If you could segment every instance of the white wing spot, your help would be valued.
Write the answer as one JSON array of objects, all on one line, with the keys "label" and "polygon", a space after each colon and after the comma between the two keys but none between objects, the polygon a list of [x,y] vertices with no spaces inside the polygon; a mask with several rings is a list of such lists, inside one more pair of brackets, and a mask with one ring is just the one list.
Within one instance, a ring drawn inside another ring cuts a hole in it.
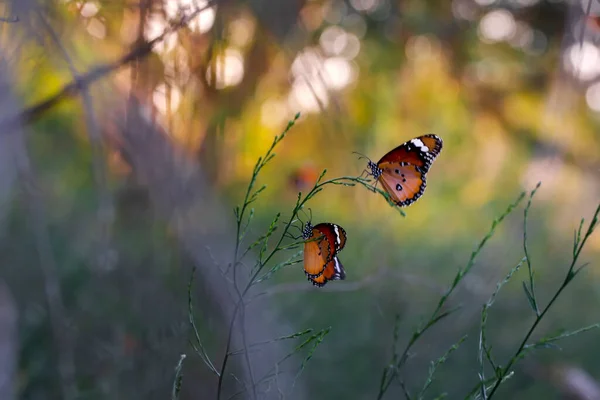
[{"label": "white wing spot", "polygon": [[341,273],[341,270],[338,258],[336,257],[334,257],[335,266],[334,268],[337,273]]},{"label": "white wing spot", "polygon": [[415,146],[420,148],[422,152],[428,152],[429,150],[429,148],[419,139],[412,139],[411,141]]},{"label": "white wing spot", "polygon": [[334,225],[334,229],[336,236],[336,242],[338,246],[341,244],[341,238],[339,232],[338,226],[336,225]]}]

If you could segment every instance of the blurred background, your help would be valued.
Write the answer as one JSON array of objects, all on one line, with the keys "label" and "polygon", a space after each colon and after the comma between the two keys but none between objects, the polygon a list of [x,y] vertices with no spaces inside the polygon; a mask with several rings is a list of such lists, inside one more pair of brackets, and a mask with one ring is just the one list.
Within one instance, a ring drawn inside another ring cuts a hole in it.
[{"label": "blurred background", "polygon": [[[18,0],[0,2],[0,132],[0,399],[169,399],[179,355],[185,353],[181,399],[214,397],[218,381],[190,347],[187,287],[193,265],[198,269],[192,292],[195,320],[210,359],[220,369],[232,317],[236,319],[232,348],[306,330],[332,328],[298,377],[306,350],[288,358],[258,397],[373,399],[377,396],[382,370],[391,358],[395,317],[400,317],[399,344],[402,349],[417,325],[427,317],[492,222],[519,194],[542,182],[530,213],[528,237],[541,305],[545,305],[563,279],[571,259],[573,234],[582,216],[590,219],[600,199],[600,1],[594,0]],[[429,172],[426,194],[401,216],[380,197],[361,188],[330,186],[309,202],[314,222],[334,222],[346,228],[349,243],[340,255],[348,278],[319,289],[307,282],[300,265],[288,266],[257,287],[243,316],[234,313],[236,281],[246,279],[257,255],[252,251],[232,281],[230,268],[236,235],[233,207],[242,201],[255,162],[298,111],[301,116],[257,181],[269,186],[257,202],[246,245],[264,233],[277,211],[289,219],[299,191],[307,192],[325,167],[328,177],[360,175],[367,163],[351,152],[361,152],[376,161],[390,149],[420,134],[435,133],[444,139],[444,149]],[[415,347],[400,376],[412,393],[423,387],[429,365],[466,333],[469,338],[440,369],[427,395],[463,399],[478,381],[477,349],[481,309],[502,277],[523,257],[523,204],[507,218],[448,304],[464,308],[430,331]],[[523,361],[498,394],[503,399],[549,398],[600,399],[600,334],[594,331],[561,342],[562,350],[542,349]],[[535,336],[600,322],[600,234],[594,234],[581,258],[591,263],[550,311]],[[488,338],[500,363],[505,365],[534,319],[521,286],[527,272],[523,270],[502,291],[490,313]],[[292,339],[263,345],[250,353],[254,377],[267,373],[304,339]],[[223,398],[248,398],[249,371],[239,355],[233,356],[224,383]],[[393,384],[385,398],[401,398],[400,385]]]}]

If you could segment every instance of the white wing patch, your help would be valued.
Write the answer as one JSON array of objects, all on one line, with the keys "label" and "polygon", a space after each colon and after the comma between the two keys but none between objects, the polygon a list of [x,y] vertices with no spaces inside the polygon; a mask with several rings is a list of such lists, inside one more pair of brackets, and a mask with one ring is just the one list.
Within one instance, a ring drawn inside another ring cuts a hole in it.
[{"label": "white wing patch", "polygon": [[334,257],[335,267],[334,267],[337,274],[341,273],[341,270],[339,260],[337,257]]},{"label": "white wing patch", "polygon": [[339,231],[338,226],[334,224],[333,227],[334,227],[334,231],[336,236],[336,243],[338,247],[341,245],[341,239]]},{"label": "white wing patch", "polygon": [[330,279],[335,280],[344,280],[345,278],[345,273],[342,266],[337,257],[334,257],[334,272],[335,270],[334,276]]},{"label": "white wing patch", "polygon": [[412,139],[411,142],[412,143],[422,151],[424,152],[428,152],[429,150],[429,149],[420,139],[416,138],[414,139]]}]

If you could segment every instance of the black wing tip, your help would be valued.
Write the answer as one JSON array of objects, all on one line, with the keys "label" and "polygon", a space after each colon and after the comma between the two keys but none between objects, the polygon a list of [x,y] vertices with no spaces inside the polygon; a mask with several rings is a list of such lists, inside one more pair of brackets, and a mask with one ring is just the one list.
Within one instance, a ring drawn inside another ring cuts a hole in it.
[{"label": "black wing tip", "polygon": [[443,140],[440,136],[430,133],[432,134],[427,134],[423,136],[435,139],[436,143],[436,147],[430,152],[433,153],[434,158],[438,156],[441,151],[443,147]]}]

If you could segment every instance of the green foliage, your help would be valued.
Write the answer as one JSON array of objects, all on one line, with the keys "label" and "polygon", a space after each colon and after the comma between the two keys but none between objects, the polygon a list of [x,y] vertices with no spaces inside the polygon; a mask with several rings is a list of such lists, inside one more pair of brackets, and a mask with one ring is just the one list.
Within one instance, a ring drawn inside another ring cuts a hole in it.
[{"label": "green foliage", "polygon": [[175,376],[172,391],[171,400],[178,400],[181,389],[183,377],[182,373],[183,363],[187,355],[182,354],[176,366],[175,371]]},{"label": "green foliage", "polygon": [[[305,205],[326,187],[336,185],[351,187],[359,185],[383,196],[387,202],[404,216],[403,211],[398,208],[387,193],[370,185],[368,179],[348,176],[324,180],[327,171],[323,170],[313,187],[306,195],[298,194],[296,202],[288,218],[279,234],[281,213],[276,213],[265,232],[241,251],[240,249],[254,218],[254,209],[249,209],[250,205],[258,200],[259,196],[267,187],[264,185],[255,190],[255,186],[260,173],[275,156],[274,149],[286,136],[300,116],[299,112],[280,135],[276,136],[264,156],[259,157],[254,167],[241,205],[234,208],[234,214],[236,221],[236,237],[235,248],[230,266],[232,273],[232,281],[238,297],[230,323],[227,342],[220,370],[216,368],[207,353],[194,320],[192,304],[191,289],[193,274],[188,285],[188,309],[189,321],[194,334],[193,348],[208,368],[218,376],[218,397],[221,397],[228,361],[233,354],[242,354],[246,361],[246,367],[252,382],[259,382],[252,385],[253,397],[257,397],[256,386],[267,378],[256,380],[252,375],[252,369],[248,354],[249,348],[279,340],[282,338],[264,342],[251,344],[246,342],[244,317],[245,311],[244,299],[250,288],[269,279],[281,269],[298,263],[301,251],[294,253],[284,261],[276,263],[265,273],[261,274],[264,269],[278,254],[295,248],[303,244],[303,240],[285,244],[285,239],[291,236],[290,230],[298,220],[298,215]],[[238,284],[237,274],[243,260],[253,249],[258,249],[258,255],[252,268],[249,281],[240,288]],[[290,356],[301,350],[310,343],[314,342],[302,364],[297,376],[302,372],[318,346],[329,332],[329,328],[310,337],[293,351]],[[231,350],[234,325],[239,313],[244,347],[239,350]],[[309,331],[304,331],[283,337],[288,339],[300,336]],[[269,240],[273,238],[276,244],[269,246]]]},{"label": "green foliage", "polygon": [[[557,347],[558,341],[598,327],[586,319],[595,314],[597,275],[591,268],[585,279],[574,279],[586,264],[581,261],[584,244],[595,264],[599,249],[583,219],[565,253],[565,223],[597,197],[598,123],[582,101],[561,101],[563,82],[555,78],[555,66],[564,60],[561,19],[571,15],[565,2],[540,2],[513,14],[518,26],[547,45],[547,51],[533,53],[509,43],[491,44],[480,40],[477,20],[468,23],[456,17],[449,1],[414,0],[392,3],[388,17],[357,13],[344,1],[349,18],[338,24],[323,16],[327,2],[308,2],[298,12],[304,22],[316,16],[322,20],[309,34],[315,39],[328,27],[339,26],[352,34],[352,21],[367,21],[358,56],[351,62],[357,79],[350,87],[327,94],[329,106],[305,118],[297,133],[271,141],[280,126],[262,122],[263,106],[275,98],[287,106],[289,66],[296,54],[265,39],[266,24],[236,7],[218,7],[216,26],[204,35],[181,29],[174,52],[151,55],[148,64],[139,56],[131,66],[143,93],[152,93],[156,84],[167,82],[170,89],[180,89],[182,107],[168,111],[166,127],[191,151],[206,146],[213,169],[227,171],[215,181],[245,200],[235,210],[239,248],[232,255],[229,270],[246,279],[245,261],[251,274],[249,285],[276,289],[298,280],[302,241],[286,239],[288,233],[308,204],[349,228],[351,245],[344,252],[350,272],[348,284],[317,291],[279,289],[277,303],[296,326],[332,327],[298,332],[229,349],[229,355],[247,356],[247,351],[274,342],[310,341],[302,347],[290,345],[291,354],[310,352],[299,370],[310,378],[311,397],[329,398],[370,396],[379,382],[413,397],[436,392],[470,392],[470,397],[491,397],[513,385],[510,398],[535,398],[548,389],[542,379],[530,379],[516,369],[518,361],[540,349]],[[146,201],[130,201],[126,207],[117,206],[116,224],[110,227],[117,260],[110,271],[94,271],[95,242],[93,232],[99,189],[89,171],[93,156],[82,129],[79,101],[62,101],[41,120],[35,112],[26,141],[38,184],[22,180],[42,196],[47,210],[48,230],[67,313],[77,333],[77,383],[86,398],[142,396],[148,392],[166,397],[171,387],[179,393],[182,360],[172,381],[172,356],[183,351],[176,345],[189,333],[177,324],[187,317],[194,357],[186,358],[186,389],[197,382],[234,378],[222,372],[210,318],[204,315],[202,293],[187,293],[188,308],[180,307],[185,301],[179,271],[188,266],[166,223],[155,216]],[[43,293],[44,285],[24,198],[15,197],[1,251],[2,274],[16,298],[20,315],[20,398],[61,397],[55,365],[57,350]],[[297,166],[309,161],[337,176],[363,168],[349,153],[356,150],[376,156],[400,141],[425,132],[441,133],[445,142],[444,154],[430,175],[427,198],[411,208],[410,219],[391,218],[389,209],[335,185],[359,185],[389,196],[353,176],[326,180],[324,174],[298,198],[287,182]],[[123,13],[124,2],[100,1],[94,19],[83,17],[72,1],[46,9],[85,77],[87,67],[104,75],[119,67],[121,35],[134,25],[137,7]],[[5,26],[5,39],[22,50],[14,57],[16,86],[29,110],[60,93],[72,79],[62,61],[50,56],[43,35],[23,35],[15,29],[37,26],[34,20]],[[545,199],[532,202],[539,185],[529,195],[522,224],[505,223],[475,248],[467,265],[455,272],[456,256],[471,250],[473,233],[481,230],[521,188],[524,177],[539,179],[539,149],[549,149],[558,156],[557,171],[544,178]],[[218,49],[229,48],[236,27],[255,24],[255,34],[240,52],[245,70],[242,84],[219,91],[204,79]],[[475,297],[468,287],[472,269],[482,278],[519,259],[522,246],[525,264],[490,299],[471,319],[467,310]],[[568,343],[570,361],[598,376],[597,339],[591,333]],[[481,336],[476,350],[467,341],[450,353],[432,328],[443,324],[453,333],[451,342],[468,331],[470,339]],[[522,345],[512,342],[524,321],[536,322]],[[90,38],[85,29],[104,24],[107,39]],[[577,259],[553,292],[558,267]],[[246,281],[238,289],[239,315],[243,318]],[[481,377],[467,375],[465,365],[474,366],[477,352]],[[563,288],[576,282],[581,285],[572,300]],[[423,361],[444,359],[428,371],[420,371]],[[279,363],[267,378],[254,377],[257,385],[280,374]],[[125,183],[111,175],[109,185],[119,191]],[[414,331],[406,328],[420,314],[426,315]],[[544,352],[543,358],[567,358],[566,353]],[[390,360],[382,375],[370,366]],[[554,113],[548,93],[558,99],[559,113]],[[138,347],[132,354],[121,351],[129,341]],[[146,17],[163,16],[164,10],[153,7]],[[270,169],[276,145],[281,163]],[[476,7],[478,19],[494,9]],[[43,45],[19,39],[25,37],[42,38]],[[79,91],[77,83],[67,91],[67,98]],[[384,337],[392,329],[392,351]],[[562,332],[557,326],[586,326]],[[342,375],[347,385],[330,385]],[[180,83],[192,80],[208,90]],[[107,131],[114,129],[108,121],[100,121]],[[157,315],[163,304],[168,318]],[[251,163],[268,149],[253,169]],[[193,370],[196,358],[203,371]],[[326,196],[314,196],[327,186]]]},{"label": "green foliage", "polygon": [[389,387],[396,378],[401,368],[403,367],[407,360],[411,349],[423,335],[428,330],[455,312],[459,310],[459,307],[446,310],[442,310],[450,296],[455,290],[459,284],[471,270],[475,264],[476,258],[482,250],[487,242],[492,238],[497,227],[518,205],[524,197],[525,193],[521,193],[517,200],[508,206],[504,213],[494,220],[489,231],[479,243],[474,251],[473,250],[465,268],[459,268],[451,285],[439,300],[436,307],[427,321],[413,332],[410,339],[401,354],[393,353],[391,362],[383,371],[377,399],[382,399]]},{"label": "green foliage", "polygon": [[[537,348],[553,346],[556,341],[597,328],[600,324],[595,324],[579,329],[543,338],[532,344],[528,342],[534,330],[563,290],[585,266],[574,268],[586,242],[593,232],[598,221],[599,206],[587,230],[583,233],[583,219],[575,235],[572,261],[563,283],[545,308],[540,311],[535,286],[535,274],[528,246],[528,219],[534,196],[540,187],[539,183],[530,193],[524,210],[522,247],[525,255],[498,284],[488,301],[482,307],[479,334],[478,359],[479,367],[479,383],[467,396],[485,399],[491,398],[501,384],[513,376],[512,366],[529,351]],[[298,119],[298,115],[288,125],[282,134],[276,137],[264,157],[260,157],[253,170],[242,205],[233,209],[237,224],[236,245],[232,263],[233,280],[238,296],[234,314],[230,323],[228,338],[221,368],[218,372],[204,349],[194,322],[190,292],[189,311],[190,323],[196,337],[194,348],[211,371],[218,376],[218,395],[222,392],[227,363],[231,355],[245,355],[247,368],[251,370],[248,349],[278,341],[299,338],[314,331],[309,329],[258,343],[243,342],[243,348],[231,350],[231,341],[235,318],[241,315],[243,336],[244,297],[252,286],[268,281],[283,268],[299,263],[301,251],[296,252],[281,262],[276,262],[266,273],[260,274],[278,253],[287,252],[302,245],[303,241],[293,237],[290,232],[304,206],[328,185],[363,186],[374,191],[368,180],[358,177],[343,177],[325,180],[326,169],[321,173],[314,185],[304,197],[300,192],[290,215],[279,232],[281,213],[276,213],[263,234],[255,240],[241,253],[240,248],[255,214],[252,208],[246,218],[249,205],[257,200],[266,187],[262,186],[253,192],[260,172],[275,156],[274,150]],[[522,283],[528,303],[536,315],[536,319],[513,356],[503,368],[495,359],[486,334],[489,311],[502,287],[508,283],[525,262],[527,266],[529,280]],[[382,399],[393,382],[398,382],[406,398],[411,399],[410,391],[399,373],[407,361],[411,350],[427,331],[460,310],[460,307],[448,308],[446,304],[459,285],[475,266],[477,258],[494,235],[499,225],[509,216],[525,197],[524,191],[492,223],[490,228],[472,252],[465,267],[458,269],[448,289],[442,294],[428,320],[414,330],[402,352],[398,350],[400,325],[398,316],[394,326],[392,356],[382,373],[377,399]],[[251,375],[253,396],[258,397],[257,386],[276,376],[281,363],[304,348],[311,345],[298,371],[296,378],[303,372],[308,362],[331,329],[330,327],[310,336],[281,361],[274,366],[274,370],[264,377],[257,379]],[[459,347],[467,339],[465,334],[441,356],[431,363],[425,382],[417,395],[417,399],[422,400],[433,382],[435,373]],[[256,249],[258,253],[247,284],[242,288],[237,287],[236,270],[241,264],[241,260]],[[493,377],[486,378],[486,361],[493,371]],[[285,244],[285,237],[291,237],[293,242]],[[383,191],[378,192],[391,202]],[[438,398],[445,397],[444,392]],[[270,238],[275,242],[270,245]]]},{"label": "green foliage", "polygon": [[[569,332],[561,335],[544,338],[533,344],[528,344],[530,338],[539,324],[558,298],[575,277],[588,264],[576,267],[579,257],[587,241],[594,231],[598,223],[598,218],[600,214],[600,204],[599,204],[583,237],[581,235],[584,219],[582,219],[579,228],[576,232],[573,248],[573,256],[564,279],[562,283],[544,309],[539,313],[524,337],[518,348],[505,367],[497,370],[496,379],[488,395],[485,385],[482,385],[482,390],[481,394],[483,399],[488,399],[492,397],[504,380],[511,372],[512,366],[519,360],[525,356],[530,349],[546,346],[557,340],[565,338],[600,327],[600,324],[596,324]],[[533,190],[531,197],[536,193]],[[534,304],[537,304],[535,297]],[[534,296],[533,289],[531,295]]]}]

